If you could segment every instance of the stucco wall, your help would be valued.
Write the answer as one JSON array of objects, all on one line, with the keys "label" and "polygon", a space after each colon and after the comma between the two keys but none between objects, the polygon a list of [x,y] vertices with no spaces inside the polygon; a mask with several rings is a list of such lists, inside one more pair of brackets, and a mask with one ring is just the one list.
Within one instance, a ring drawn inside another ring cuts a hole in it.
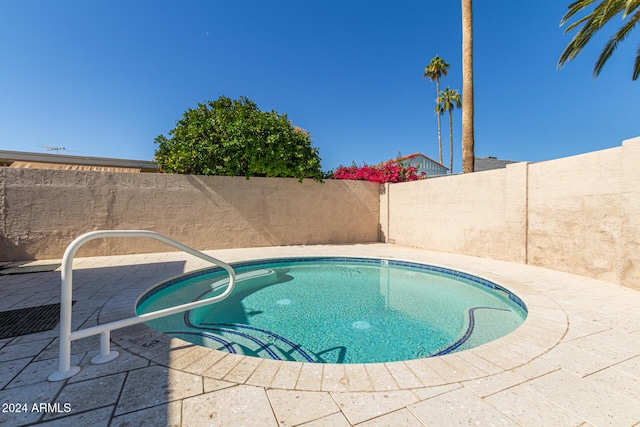
[{"label": "stucco wall", "polygon": [[586,275],[608,281],[618,281],[620,277],[621,257],[621,228],[624,215],[621,204],[622,147],[587,154],[529,165],[529,222],[528,251],[530,264]]},{"label": "stucco wall", "polygon": [[509,189],[512,174],[510,170],[502,169],[496,171],[462,175],[391,185],[380,203],[387,206],[389,218],[388,223],[387,241],[391,243],[449,252],[475,255],[492,258],[513,259],[513,255],[509,248],[513,246],[510,240],[522,236],[512,235],[508,229],[513,221],[517,222],[514,229],[521,232],[525,219],[516,217],[516,211],[507,210],[508,199],[517,192]]},{"label": "stucco wall", "polygon": [[409,183],[390,185],[381,197],[381,212],[387,213],[387,219],[382,215],[381,234],[387,242],[422,248],[526,263],[596,278],[640,289],[640,138],[624,141],[623,146],[591,153],[533,164],[522,163],[512,164],[503,169]]},{"label": "stucco wall", "polygon": [[620,234],[622,245],[619,253],[621,264],[621,283],[625,285],[640,289],[640,137],[623,142],[621,189],[622,193],[621,206],[623,213],[621,230]]},{"label": "stucco wall", "polygon": [[[421,248],[526,263],[601,279],[640,289],[640,137],[624,142],[621,147],[535,164],[517,163],[502,169],[385,186],[359,181],[329,181],[319,184],[309,180],[253,178],[95,172],[0,168],[0,261],[59,258],[72,240],[85,232],[102,229],[142,229],[156,231],[198,249],[305,244],[353,243],[380,241]],[[92,241],[81,249],[80,256],[161,251],[170,250],[153,240]]]},{"label": "stucco wall", "polygon": [[[198,249],[207,249],[283,245],[374,242],[378,240],[379,206],[379,188],[377,184],[352,181],[327,181],[322,184],[307,180],[300,183],[295,179],[192,176],[188,175],[144,174],[0,168],[0,261],[57,258],[61,257],[67,245],[75,238],[88,231],[104,229],[142,229],[155,231]],[[163,251],[172,249],[150,239],[105,240],[87,243],[77,256]]]}]

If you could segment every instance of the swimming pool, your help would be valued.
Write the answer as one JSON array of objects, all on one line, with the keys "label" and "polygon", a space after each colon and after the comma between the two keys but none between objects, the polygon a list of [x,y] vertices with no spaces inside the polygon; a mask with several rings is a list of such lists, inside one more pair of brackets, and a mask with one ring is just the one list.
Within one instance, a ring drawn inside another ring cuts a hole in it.
[{"label": "swimming pool", "polygon": [[[527,309],[521,299],[504,287],[473,275],[441,267],[395,260],[360,258],[315,257],[274,259],[233,264],[237,277],[236,288],[230,296],[216,304],[148,322],[149,326],[173,336],[196,344],[223,351],[278,360],[330,363],[367,363],[397,361],[441,355],[474,347],[504,336],[518,327],[526,319]],[[219,269],[206,269],[181,276],[159,284],[143,294],[135,305],[138,314],[219,295],[228,283],[228,275]]]}]

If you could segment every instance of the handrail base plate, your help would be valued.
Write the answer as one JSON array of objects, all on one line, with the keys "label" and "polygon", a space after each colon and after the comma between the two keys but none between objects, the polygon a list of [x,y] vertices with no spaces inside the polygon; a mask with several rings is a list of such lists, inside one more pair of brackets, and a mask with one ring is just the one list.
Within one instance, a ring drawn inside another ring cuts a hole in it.
[{"label": "handrail base plate", "polygon": [[102,364],[110,361],[118,357],[119,353],[120,352],[114,351],[110,351],[110,353],[106,355],[98,355],[92,358],[91,361],[94,364]]},{"label": "handrail base plate", "polygon": [[61,381],[69,378],[77,374],[81,369],[81,367],[77,366],[71,366],[69,370],[67,371],[61,372],[63,371],[58,371],[48,376],[48,381],[53,382]]}]

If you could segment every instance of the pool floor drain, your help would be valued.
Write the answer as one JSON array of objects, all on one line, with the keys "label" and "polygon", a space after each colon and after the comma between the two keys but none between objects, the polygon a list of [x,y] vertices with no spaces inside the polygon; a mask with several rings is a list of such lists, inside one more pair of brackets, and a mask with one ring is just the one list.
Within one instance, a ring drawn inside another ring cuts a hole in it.
[{"label": "pool floor drain", "polygon": [[352,326],[353,328],[361,330],[368,329],[371,327],[370,323],[369,323],[365,321],[357,321],[352,324]]},{"label": "pool floor drain", "polygon": [[281,299],[277,301],[277,304],[282,306],[286,305],[290,305],[292,301],[289,299]]}]

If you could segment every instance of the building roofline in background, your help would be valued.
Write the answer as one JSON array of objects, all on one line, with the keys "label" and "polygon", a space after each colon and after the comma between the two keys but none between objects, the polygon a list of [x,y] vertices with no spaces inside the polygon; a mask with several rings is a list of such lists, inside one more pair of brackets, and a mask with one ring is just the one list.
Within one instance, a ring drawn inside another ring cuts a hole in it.
[{"label": "building roofline in background", "polygon": [[67,165],[80,165],[104,167],[111,167],[140,169],[141,172],[159,172],[158,166],[155,162],[139,160],[109,158],[56,154],[12,151],[0,150],[0,166],[9,166],[15,162],[26,162],[56,164]]},{"label": "building roofline in background", "polygon": [[412,154],[403,156],[396,158],[374,165],[375,166],[383,166],[389,164],[396,163],[414,158],[420,156],[425,158],[431,162],[437,165],[442,167],[447,170],[449,170],[447,167],[438,162],[419,152]]},{"label": "building roofline in background", "polygon": [[474,168],[474,172],[479,172],[496,169],[505,168],[509,164],[517,163],[520,161],[507,160],[499,159],[493,156],[488,156],[486,157],[475,157]]}]

